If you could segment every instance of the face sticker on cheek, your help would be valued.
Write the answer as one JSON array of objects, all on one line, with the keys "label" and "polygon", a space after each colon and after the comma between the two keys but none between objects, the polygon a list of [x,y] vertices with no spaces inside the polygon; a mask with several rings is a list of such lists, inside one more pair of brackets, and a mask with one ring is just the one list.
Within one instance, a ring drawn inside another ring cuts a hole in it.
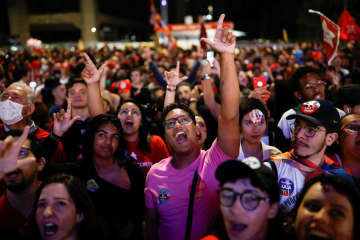
[{"label": "face sticker on cheek", "polygon": [[253,109],[249,114],[249,118],[251,122],[255,125],[257,125],[261,124],[264,120],[264,115],[261,110],[257,109]]}]

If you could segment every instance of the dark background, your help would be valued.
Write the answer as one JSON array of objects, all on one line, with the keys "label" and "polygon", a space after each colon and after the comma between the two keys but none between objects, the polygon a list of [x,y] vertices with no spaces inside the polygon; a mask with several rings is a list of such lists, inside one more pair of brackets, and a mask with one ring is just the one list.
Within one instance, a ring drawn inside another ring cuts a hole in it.
[{"label": "dark background", "polygon": [[[213,16],[215,21],[222,12],[226,13],[226,20],[234,22],[236,30],[244,31],[247,35],[243,40],[251,40],[261,38],[273,40],[282,39],[282,28],[287,30],[290,41],[303,40],[319,40],[321,37],[321,31],[320,20],[317,15],[306,13],[309,8],[320,11],[331,19],[336,22],[340,15],[346,3],[349,12],[354,17],[358,24],[360,24],[360,0],[248,0],[183,0],[185,4],[179,9],[179,1],[175,0],[168,0],[169,7],[168,12],[170,23],[183,23],[183,15],[193,15],[194,21],[196,21],[198,15],[202,15],[207,14],[207,6],[212,5],[214,8]],[[118,35],[111,40],[121,40],[129,38],[129,33],[135,35],[137,40],[149,40],[153,32],[152,27],[149,22],[150,12],[150,0],[98,0],[98,10],[103,13],[116,16],[134,21],[142,25],[138,28],[133,30],[125,27],[120,27],[117,29]],[[44,13],[67,12],[79,11],[79,1],[73,0],[64,0],[58,1],[50,0],[27,0],[27,9],[29,13],[38,14]],[[9,38],[9,27],[7,11],[7,0],[0,0],[0,44],[7,42]],[[64,40],[75,40],[73,33],[62,33]],[[159,11],[160,0],[154,0],[156,6]],[[51,34],[46,39],[51,41]]]}]

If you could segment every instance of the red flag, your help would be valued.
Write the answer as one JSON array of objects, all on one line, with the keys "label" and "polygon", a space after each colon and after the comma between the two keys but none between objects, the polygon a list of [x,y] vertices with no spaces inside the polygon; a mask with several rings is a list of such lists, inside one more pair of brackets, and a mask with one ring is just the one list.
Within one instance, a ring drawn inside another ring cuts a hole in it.
[{"label": "red flag", "polygon": [[346,9],[344,9],[338,21],[338,25],[340,26],[341,30],[340,38],[343,40],[360,40],[360,27],[356,24],[355,20]]},{"label": "red flag", "polygon": [[340,27],[329,19],[326,16],[319,12],[310,9],[309,12],[312,13],[319,14],[321,18],[323,33],[323,42],[327,60],[328,61],[328,65],[330,65],[332,61],[336,56],[337,50],[340,40]]}]

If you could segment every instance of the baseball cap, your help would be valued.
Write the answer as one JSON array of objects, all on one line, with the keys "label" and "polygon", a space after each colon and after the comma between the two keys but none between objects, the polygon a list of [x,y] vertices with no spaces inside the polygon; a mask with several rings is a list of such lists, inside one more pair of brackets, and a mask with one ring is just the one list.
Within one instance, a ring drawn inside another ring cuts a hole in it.
[{"label": "baseball cap", "polygon": [[286,119],[288,120],[300,118],[304,119],[308,121],[316,126],[324,126],[328,132],[335,132],[339,131],[340,123],[340,117],[338,112],[334,106],[331,101],[325,100],[314,100],[305,102],[298,106],[295,110],[296,114],[289,115]]},{"label": "baseball cap", "polygon": [[129,92],[131,89],[131,82],[127,79],[123,79],[125,80],[120,80],[118,90],[119,93]]},{"label": "baseball cap", "polygon": [[70,69],[70,65],[69,62],[65,61],[61,63],[60,68],[65,69]]},{"label": "baseball cap", "polygon": [[276,174],[268,167],[255,157],[248,157],[241,161],[235,160],[230,160],[226,161],[219,165],[216,171],[215,175],[221,186],[227,182],[234,182],[240,179],[249,178],[252,185],[258,188],[267,193],[269,197],[271,202],[275,202],[279,201],[280,195]]}]

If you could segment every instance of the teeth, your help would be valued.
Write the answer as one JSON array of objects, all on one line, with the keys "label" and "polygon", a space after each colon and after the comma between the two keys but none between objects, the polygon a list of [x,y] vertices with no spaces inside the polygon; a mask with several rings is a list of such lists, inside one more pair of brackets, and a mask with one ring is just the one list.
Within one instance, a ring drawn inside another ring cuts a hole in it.
[{"label": "teeth", "polygon": [[57,230],[58,230],[58,226],[56,224],[52,223],[48,223],[44,225],[44,231],[46,235],[52,235],[56,234]]},{"label": "teeth", "polygon": [[175,136],[177,138],[182,135],[183,135],[185,136],[185,132],[177,132]]}]

